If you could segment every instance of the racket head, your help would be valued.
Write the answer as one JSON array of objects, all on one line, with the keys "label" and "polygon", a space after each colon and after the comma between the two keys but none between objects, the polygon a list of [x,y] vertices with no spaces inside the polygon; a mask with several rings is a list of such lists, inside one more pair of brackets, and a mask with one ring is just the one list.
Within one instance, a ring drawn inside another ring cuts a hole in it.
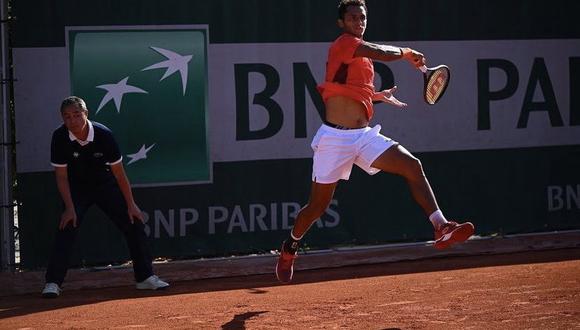
[{"label": "racket head", "polygon": [[445,65],[441,65],[431,68],[427,68],[424,73],[424,98],[426,103],[432,105],[438,102],[444,94],[448,86],[450,79],[450,72],[449,68]]}]

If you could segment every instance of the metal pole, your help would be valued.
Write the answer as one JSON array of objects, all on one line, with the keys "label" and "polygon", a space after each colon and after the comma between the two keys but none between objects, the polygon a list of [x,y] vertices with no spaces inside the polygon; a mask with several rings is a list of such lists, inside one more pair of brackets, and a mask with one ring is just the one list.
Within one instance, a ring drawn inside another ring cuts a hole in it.
[{"label": "metal pole", "polygon": [[10,108],[10,88],[12,81],[10,71],[10,65],[8,37],[8,24],[9,20],[8,11],[8,0],[0,0],[0,48],[1,52],[0,57],[0,76],[1,80],[0,97],[0,206],[0,269],[4,270],[14,264],[14,203],[12,195],[13,183],[13,151],[14,145],[12,133],[12,120]]}]

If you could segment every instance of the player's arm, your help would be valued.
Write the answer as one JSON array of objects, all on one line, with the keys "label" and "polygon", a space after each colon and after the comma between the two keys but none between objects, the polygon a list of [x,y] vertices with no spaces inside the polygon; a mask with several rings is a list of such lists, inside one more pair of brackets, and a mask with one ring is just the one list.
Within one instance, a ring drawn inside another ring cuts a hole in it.
[{"label": "player's arm", "polygon": [[419,52],[410,48],[403,48],[387,45],[378,44],[362,41],[355,51],[354,56],[357,57],[367,57],[375,60],[386,61],[392,61],[401,59],[405,59],[407,60],[417,67],[425,64],[425,59],[422,53]]},{"label": "player's arm", "polygon": [[143,222],[143,213],[135,203],[130,184],[125,172],[122,162],[119,161],[115,163],[110,165],[112,173],[114,176],[125,199],[128,209],[128,216],[132,224],[135,218]]},{"label": "player's arm", "polygon": [[66,166],[55,167],[55,173],[57,188],[65,205],[65,209],[61,216],[61,220],[59,224],[59,229],[61,230],[65,228],[69,222],[72,222],[73,226],[76,227],[77,218],[72,197],[68,180],[68,174]]}]

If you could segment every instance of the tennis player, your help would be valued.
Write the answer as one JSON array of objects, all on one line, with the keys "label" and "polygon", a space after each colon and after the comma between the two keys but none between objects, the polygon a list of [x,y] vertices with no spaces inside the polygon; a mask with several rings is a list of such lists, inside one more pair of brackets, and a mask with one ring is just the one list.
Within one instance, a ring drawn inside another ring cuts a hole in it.
[{"label": "tennis player", "polygon": [[373,83],[374,75],[373,60],[388,61],[403,59],[418,67],[425,64],[425,58],[421,53],[409,48],[402,48],[366,42],[363,38],[367,23],[367,8],[364,0],[342,0],[338,7],[338,26],[342,29],[342,33],[334,42],[329,49],[325,82],[318,87],[326,106],[326,118],[313,139],[311,145],[314,151],[311,192],[308,204],[299,211],[289,238],[283,242],[276,269],[276,276],[280,282],[287,283],[292,280],[294,263],[299,243],[314,221],[322,215],[329,205],[339,180],[349,180],[353,163],[371,175],[383,171],[404,177],[415,200],[423,210],[433,225],[435,233],[435,248],[444,249],[452,244],[466,241],[474,232],[474,226],[471,222],[461,223],[447,220],[438,206],[436,199],[424,172],[420,161],[401,145],[380,133],[381,125],[370,127],[369,123],[373,115],[373,101],[385,102],[398,107],[407,106],[394,96],[396,88],[376,92]]}]

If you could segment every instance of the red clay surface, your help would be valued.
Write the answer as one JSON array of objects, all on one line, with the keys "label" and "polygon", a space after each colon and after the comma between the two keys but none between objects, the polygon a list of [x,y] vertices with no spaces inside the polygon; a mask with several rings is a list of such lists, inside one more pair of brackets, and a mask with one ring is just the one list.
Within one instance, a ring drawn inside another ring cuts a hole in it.
[{"label": "red clay surface", "polygon": [[135,329],[417,329],[580,329],[580,248],[501,255],[468,257],[453,257],[297,272],[292,285],[279,285],[273,275],[264,275],[179,282],[172,283],[172,289],[160,292],[138,292],[132,287],[65,291],[60,298],[51,300],[40,299],[38,294],[4,297],[0,300],[0,329]]}]

